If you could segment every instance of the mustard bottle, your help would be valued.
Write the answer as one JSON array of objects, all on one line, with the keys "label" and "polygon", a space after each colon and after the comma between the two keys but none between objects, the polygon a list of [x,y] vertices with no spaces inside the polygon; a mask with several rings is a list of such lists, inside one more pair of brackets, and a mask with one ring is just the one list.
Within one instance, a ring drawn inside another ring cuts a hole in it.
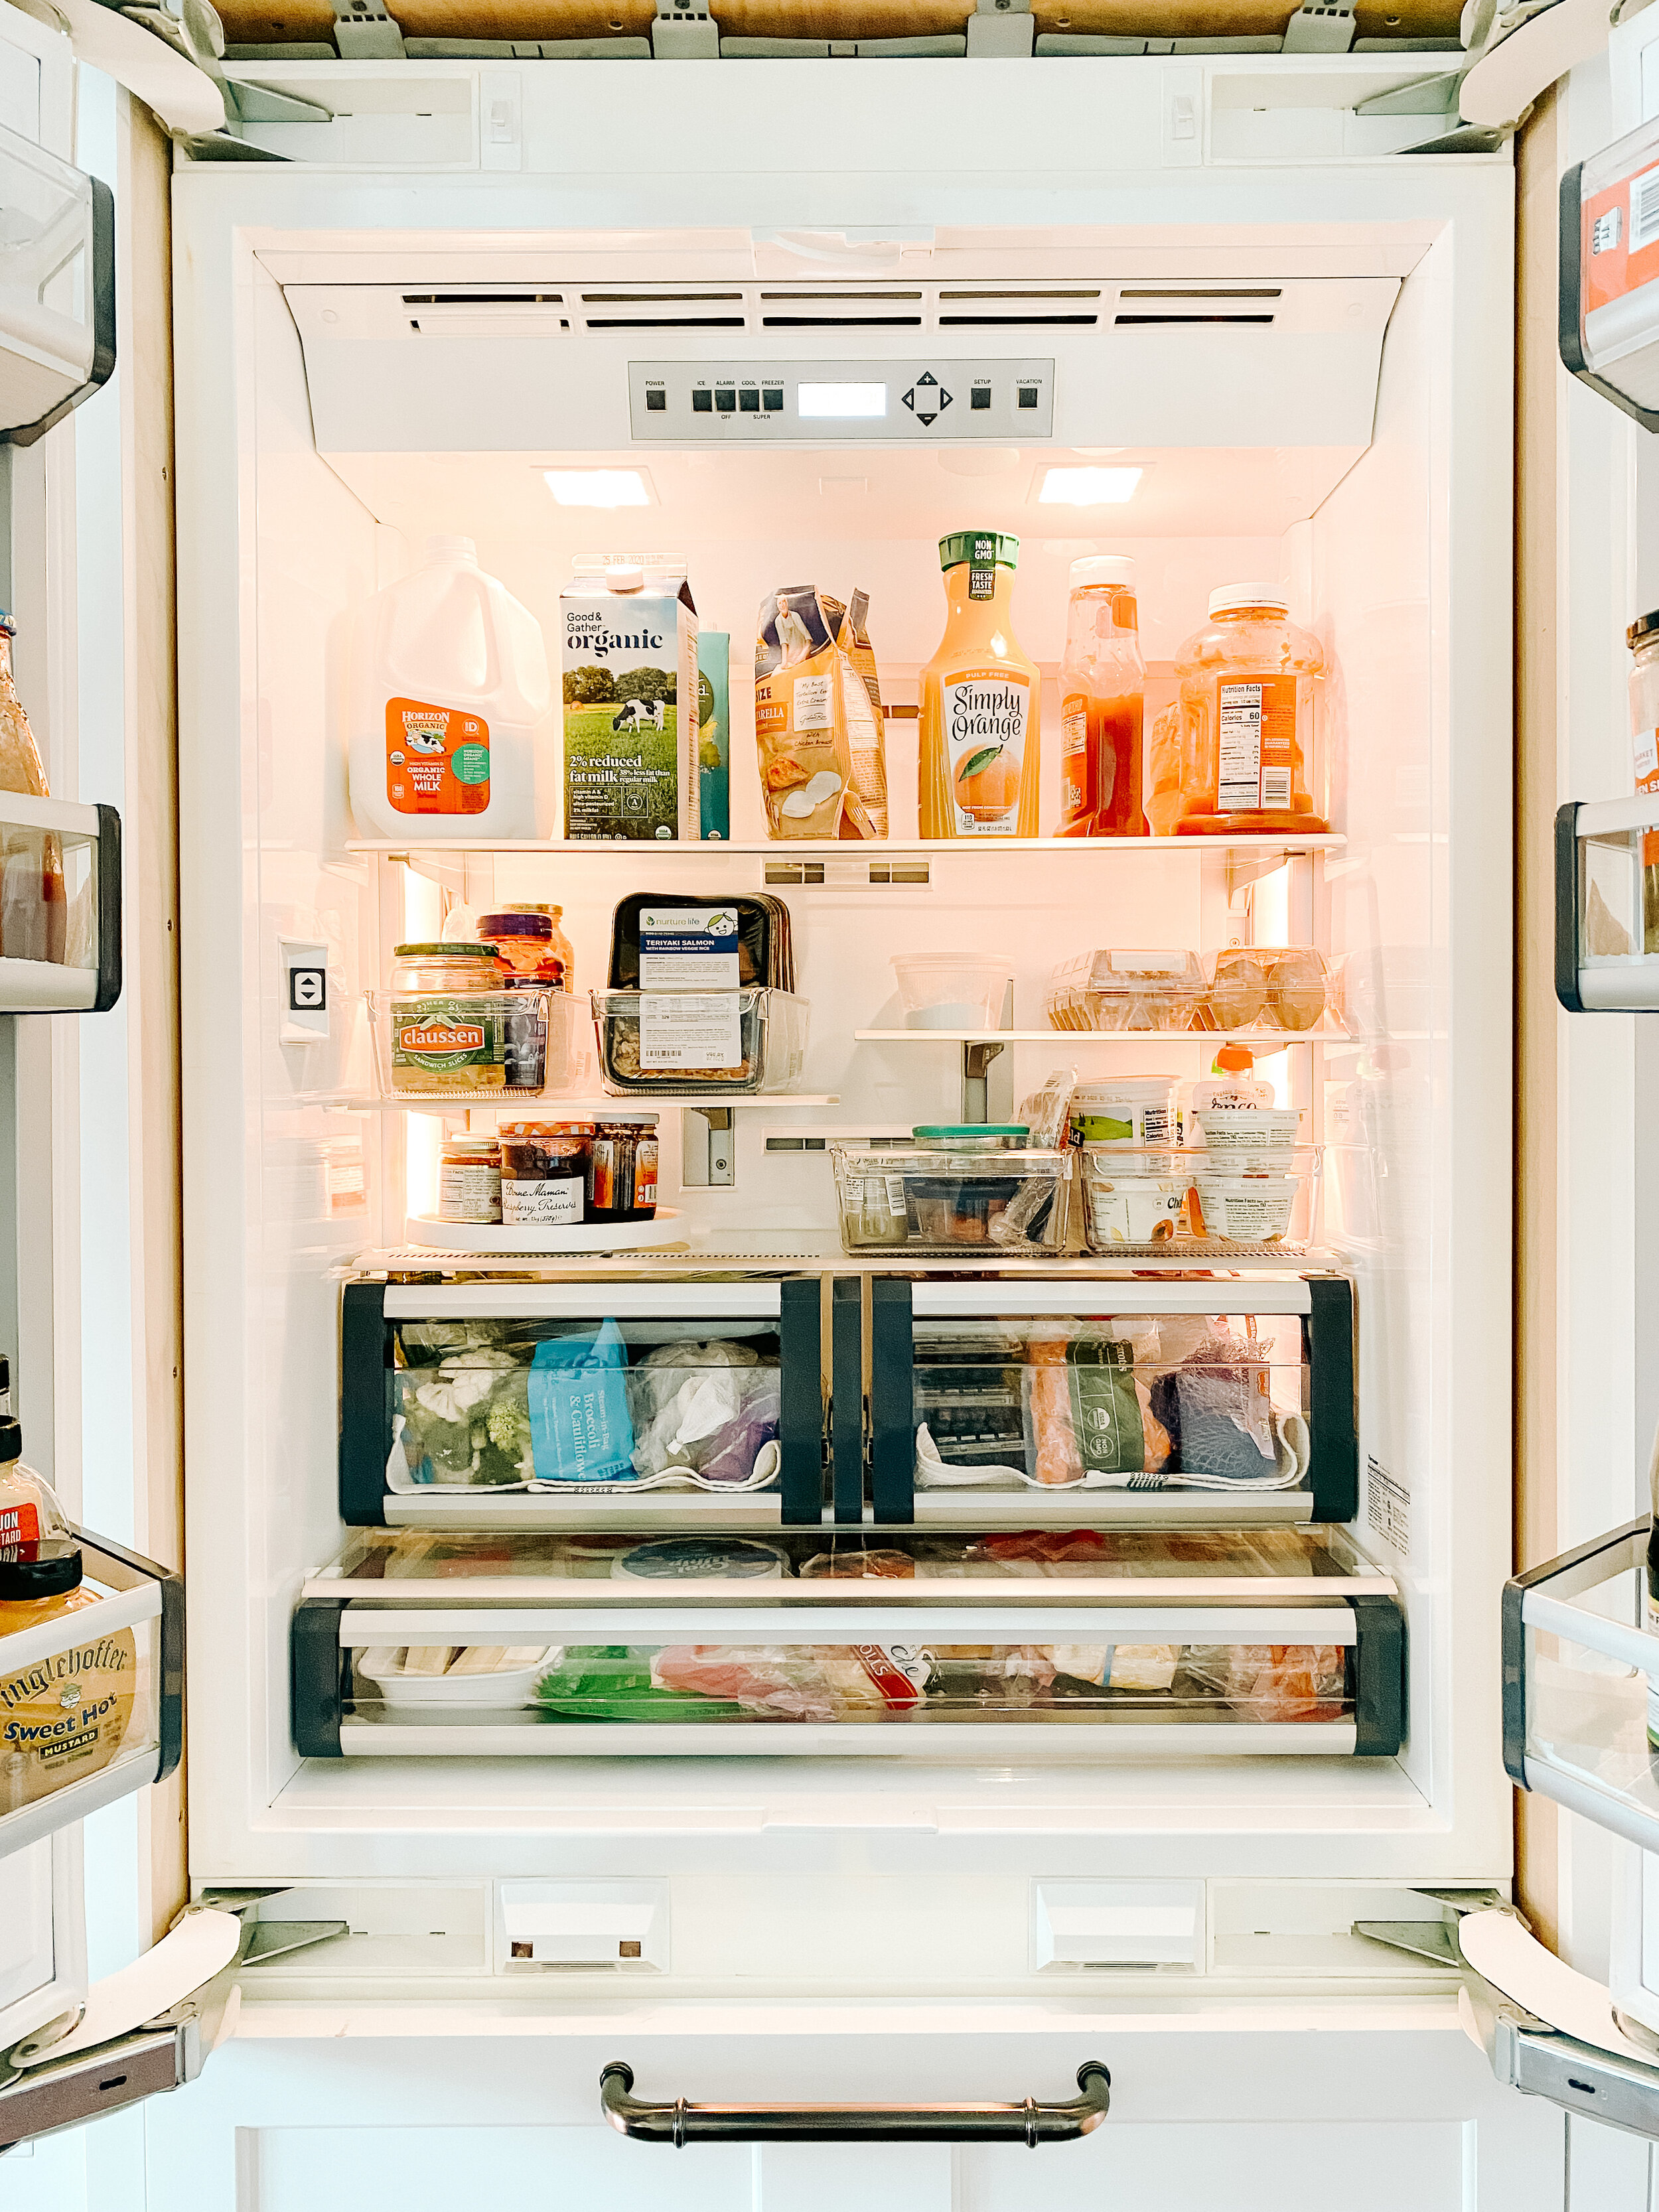
[{"label": "mustard bottle", "polygon": [[964,531],[939,541],[947,599],[947,623],[939,648],[921,673],[919,830],[923,838],[1037,836],[1041,672],[1014,636],[1010,607],[1019,541],[1011,535]]}]

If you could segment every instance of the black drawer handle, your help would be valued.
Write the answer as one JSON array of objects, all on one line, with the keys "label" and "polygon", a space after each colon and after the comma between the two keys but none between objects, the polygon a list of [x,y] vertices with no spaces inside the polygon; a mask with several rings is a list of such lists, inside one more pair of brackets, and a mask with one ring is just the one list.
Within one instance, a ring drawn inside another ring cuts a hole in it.
[{"label": "black drawer handle", "polygon": [[629,2064],[617,2060],[601,2069],[599,2100],[606,2119],[618,2132],[638,2140],[672,2144],[677,2148],[698,2141],[1022,2142],[1033,2150],[1041,2144],[1076,2140],[1098,2126],[1109,2111],[1109,2073],[1100,2062],[1085,2062],[1077,2074],[1079,2097],[1066,2102],[966,2103],[881,2106],[691,2104],[684,2099],[653,2103],[632,2096],[634,2074]]}]

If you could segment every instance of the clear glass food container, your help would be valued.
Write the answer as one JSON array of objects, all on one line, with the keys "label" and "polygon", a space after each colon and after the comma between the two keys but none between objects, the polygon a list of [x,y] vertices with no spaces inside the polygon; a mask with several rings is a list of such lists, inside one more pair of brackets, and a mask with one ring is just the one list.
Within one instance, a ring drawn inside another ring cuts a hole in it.
[{"label": "clear glass food container", "polygon": [[731,992],[598,990],[590,994],[605,1087],[614,1095],[696,1090],[741,1092],[781,1091],[799,1081],[804,1066],[811,1012],[806,999],[773,988],[744,988]]},{"label": "clear glass food container", "polygon": [[1048,1018],[1055,1029],[1110,1031],[1184,1030],[1194,1025],[1206,990],[1206,976],[1197,953],[1183,949],[1153,950],[1103,948],[1079,954],[1055,966],[1046,1000]]},{"label": "clear glass food container", "polygon": [[989,1143],[973,1147],[920,1141],[914,1146],[836,1146],[833,1154],[843,1247],[850,1251],[901,1247],[914,1254],[1014,1255],[1057,1253],[1065,1247],[1072,1155],[1067,1150],[1006,1149]]}]

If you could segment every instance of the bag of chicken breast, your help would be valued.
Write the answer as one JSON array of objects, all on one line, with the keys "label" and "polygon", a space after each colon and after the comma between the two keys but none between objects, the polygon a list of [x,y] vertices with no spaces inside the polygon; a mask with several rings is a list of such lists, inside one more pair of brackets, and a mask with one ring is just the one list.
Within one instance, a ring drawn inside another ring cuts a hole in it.
[{"label": "bag of chicken breast", "polygon": [[760,610],[756,660],[755,714],[759,765],[770,834],[775,839],[885,839],[888,822],[883,719],[876,663],[865,626],[867,595],[856,591],[848,607],[808,584],[770,592]]}]

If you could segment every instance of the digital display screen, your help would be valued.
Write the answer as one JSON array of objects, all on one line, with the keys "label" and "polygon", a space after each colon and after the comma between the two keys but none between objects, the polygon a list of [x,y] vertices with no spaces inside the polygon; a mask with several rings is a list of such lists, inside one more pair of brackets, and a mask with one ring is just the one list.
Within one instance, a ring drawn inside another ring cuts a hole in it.
[{"label": "digital display screen", "polygon": [[801,382],[797,390],[797,410],[799,419],[878,418],[886,416],[887,387],[884,382]]}]

